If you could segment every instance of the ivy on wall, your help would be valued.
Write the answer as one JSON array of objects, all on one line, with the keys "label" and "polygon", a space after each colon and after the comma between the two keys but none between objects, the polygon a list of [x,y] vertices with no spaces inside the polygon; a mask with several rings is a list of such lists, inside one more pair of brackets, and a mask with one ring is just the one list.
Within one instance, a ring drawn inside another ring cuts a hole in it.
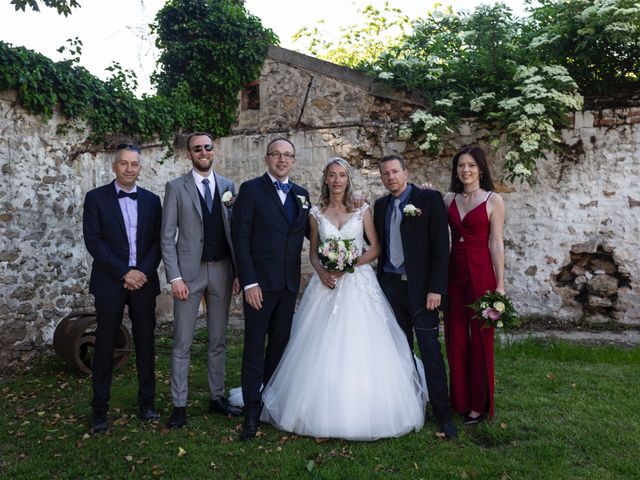
[{"label": "ivy on wall", "polygon": [[273,31],[263,28],[258,19],[247,12],[241,0],[169,0],[157,15],[154,29],[161,55],[154,78],[158,91],[157,95],[138,98],[133,92],[136,82],[135,76],[115,63],[109,68],[110,76],[106,81],[100,80],[78,64],[81,42],[77,39],[71,42],[72,59],[56,62],[36,52],[0,41],[0,91],[17,90],[19,103],[28,111],[49,120],[55,107],[69,120],[57,130],[62,134],[71,129],[79,129],[82,121],[90,126],[88,141],[98,144],[110,144],[114,137],[125,136],[142,143],[158,138],[169,148],[177,133],[200,130],[209,131],[217,136],[226,134],[234,120],[238,92],[243,85],[257,78],[270,44],[278,43]]}]

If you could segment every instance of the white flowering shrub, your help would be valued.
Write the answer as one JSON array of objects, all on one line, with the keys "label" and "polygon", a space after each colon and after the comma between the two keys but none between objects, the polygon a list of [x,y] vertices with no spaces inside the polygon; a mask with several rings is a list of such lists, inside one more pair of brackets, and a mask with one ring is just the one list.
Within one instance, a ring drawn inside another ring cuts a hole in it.
[{"label": "white flowering shrub", "polygon": [[545,151],[552,151],[560,141],[558,126],[566,123],[567,112],[581,110],[584,98],[578,93],[578,87],[563,66],[524,67],[519,66],[513,79],[517,96],[503,99],[497,103],[498,110],[491,113],[492,117],[506,134],[507,142],[510,150],[505,157],[504,170],[508,180],[521,179],[529,180],[535,170],[536,161],[543,156]]},{"label": "white flowering shrub", "polygon": [[[548,153],[559,150],[559,131],[568,124],[569,114],[583,107],[583,95],[599,95],[615,88],[640,85],[640,0],[537,0],[529,3],[527,18],[516,18],[505,4],[483,5],[472,11],[454,12],[451,7],[436,6],[423,17],[409,23],[402,19],[402,35],[396,36],[377,57],[363,55],[361,61],[349,64],[370,72],[379,80],[402,88],[421,92],[426,107],[419,109],[398,130],[399,139],[413,142],[423,151],[431,155],[438,155],[446,143],[452,139],[462,119],[474,118],[491,131],[490,145],[493,152],[503,152],[503,173],[508,180],[533,181],[538,160]],[[342,43],[345,51],[354,52],[353,41],[365,46],[380,45],[377,40],[390,25],[383,11],[377,11],[375,21],[370,21],[368,31],[352,29],[350,40]]]},{"label": "white flowering shrub", "polygon": [[[400,126],[399,137],[404,140],[411,139],[424,152],[433,155],[439,154],[446,143],[451,140],[462,118],[473,117],[490,128],[493,134],[489,145],[496,151],[505,151],[503,170],[506,180],[533,182],[537,161],[547,153],[558,148],[560,129],[567,124],[568,114],[582,108],[583,100],[576,83],[564,66],[554,64],[544,65],[527,49],[522,47],[523,27],[519,19],[514,19],[505,5],[479,7],[473,14],[455,13],[449,9],[432,11],[427,17],[414,23],[414,32],[401,47],[382,56],[378,63],[382,71],[394,72],[394,83],[423,91],[428,108],[416,111],[410,118],[410,123]],[[537,42],[552,41],[554,37],[549,33],[543,38],[539,38]]]}]

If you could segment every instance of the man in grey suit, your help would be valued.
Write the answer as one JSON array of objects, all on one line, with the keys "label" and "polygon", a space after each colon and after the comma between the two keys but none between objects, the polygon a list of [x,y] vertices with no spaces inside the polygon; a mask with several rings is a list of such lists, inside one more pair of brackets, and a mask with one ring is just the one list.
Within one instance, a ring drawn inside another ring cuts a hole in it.
[{"label": "man in grey suit", "polygon": [[238,294],[238,280],[234,278],[234,263],[233,248],[230,235],[230,209],[235,193],[235,187],[232,181],[213,172],[213,138],[209,133],[197,132],[190,135],[187,140],[187,152],[193,167],[190,172],[168,183],[165,191],[161,235],[161,248],[163,261],[174,299],[174,327],[170,377],[173,411],[167,424],[168,428],[180,428],[186,424],[186,408],[188,392],[188,377],[191,347],[201,299],[205,299],[207,314],[208,344],[208,380],[210,391],[209,411],[229,415],[239,415],[242,410],[231,405],[224,396],[224,374],[226,354],[226,332],[231,293]]}]

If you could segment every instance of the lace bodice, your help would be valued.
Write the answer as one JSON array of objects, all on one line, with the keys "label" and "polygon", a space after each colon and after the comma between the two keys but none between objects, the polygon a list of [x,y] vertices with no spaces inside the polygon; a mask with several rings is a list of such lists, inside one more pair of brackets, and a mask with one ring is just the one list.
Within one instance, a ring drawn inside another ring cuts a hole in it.
[{"label": "lace bodice", "polygon": [[323,242],[329,237],[334,237],[342,239],[354,239],[360,251],[362,251],[364,244],[364,226],[363,219],[365,210],[370,208],[368,204],[364,204],[363,206],[355,210],[350,218],[343,224],[342,228],[338,229],[329,219],[325,217],[318,206],[312,206],[310,214],[314,216],[318,224],[320,241]]}]

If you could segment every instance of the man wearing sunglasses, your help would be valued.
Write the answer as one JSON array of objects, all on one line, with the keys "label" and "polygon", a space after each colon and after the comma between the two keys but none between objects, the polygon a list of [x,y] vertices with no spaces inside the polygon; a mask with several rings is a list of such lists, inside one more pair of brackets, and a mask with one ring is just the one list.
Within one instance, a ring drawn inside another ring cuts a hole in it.
[{"label": "man wearing sunglasses", "polygon": [[110,183],[90,191],[86,194],[83,213],[83,231],[85,244],[93,259],[90,281],[90,292],[94,295],[97,325],[92,366],[92,385],[93,389],[91,426],[94,434],[105,434],[108,429],[107,414],[112,376],[114,343],[122,321],[125,304],[128,308],[135,345],[138,380],[138,393],[139,415],[142,420],[158,420],[160,416],[154,408],[155,388],[154,338],[156,297],[160,292],[157,270],[161,258],[160,248],[161,206],[158,195],[135,185],[142,167],[139,146],[131,143],[117,145],[112,167],[116,179]]},{"label": "man wearing sunglasses", "polygon": [[188,395],[188,378],[191,348],[201,299],[205,300],[208,335],[208,380],[210,392],[209,412],[235,416],[241,413],[240,409],[229,404],[224,395],[224,377],[226,354],[226,333],[231,294],[238,292],[230,233],[230,202],[226,197],[235,197],[235,187],[232,181],[215,173],[212,168],[214,153],[213,139],[210,133],[196,131],[187,138],[187,155],[192,164],[192,171],[168,183],[165,191],[161,239],[162,258],[174,299],[174,331],[170,378],[173,410],[167,426],[171,428],[180,428],[186,424],[186,407]]}]

